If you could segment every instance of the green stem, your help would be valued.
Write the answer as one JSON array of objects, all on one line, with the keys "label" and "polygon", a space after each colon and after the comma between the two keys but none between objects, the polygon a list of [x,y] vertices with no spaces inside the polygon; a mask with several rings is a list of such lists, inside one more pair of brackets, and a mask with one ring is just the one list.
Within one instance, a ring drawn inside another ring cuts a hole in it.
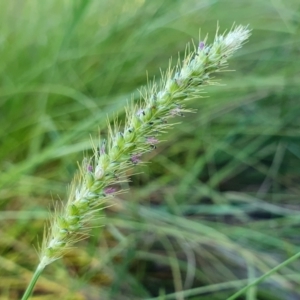
[{"label": "green stem", "polygon": [[37,281],[44,268],[39,265],[36,269],[35,273],[34,273],[32,278],[21,300],[27,300],[30,296]]},{"label": "green stem", "polygon": [[247,290],[263,281],[267,278],[275,273],[282,268],[289,264],[295,260],[300,257],[300,252],[297,253],[274,268],[257,279],[234,294],[225,300],[233,300],[247,291]]}]

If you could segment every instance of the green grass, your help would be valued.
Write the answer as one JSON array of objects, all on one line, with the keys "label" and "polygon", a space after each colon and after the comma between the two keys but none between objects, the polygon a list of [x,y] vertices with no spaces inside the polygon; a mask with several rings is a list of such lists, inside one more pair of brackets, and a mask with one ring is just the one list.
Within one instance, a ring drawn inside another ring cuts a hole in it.
[{"label": "green grass", "polygon": [[[100,131],[105,135],[107,117],[124,116],[123,107],[140,86],[146,84],[148,78],[159,78],[160,68],[167,69],[169,56],[175,61],[187,42],[197,40],[200,27],[203,36],[208,32],[212,40],[218,21],[222,30],[231,27],[233,22],[250,26],[253,30],[251,39],[230,62],[230,68],[237,71],[219,74],[224,85],[206,88],[208,97],[189,103],[199,112],[187,116],[145,160],[152,162],[135,171],[142,173],[132,178],[130,192],[117,199],[115,205],[105,211],[106,217],[99,221],[106,226],[93,229],[91,238],[83,241],[64,258],[47,267],[36,287],[33,299],[155,299],[224,300],[250,282],[300,251],[299,225],[300,167],[300,92],[299,87],[300,5],[298,0],[280,1],[240,1],[218,0],[194,1],[123,0],[107,1],[36,0],[18,1],[0,1],[0,223],[0,299],[20,299],[39,260],[34,249],[42,239],[43,227],[53,203],[65,198],[67,186],[85,152],[91,152],[90,135],[96,140]],[[238,299],[253,300],[291,300],[300,298],[300,261],[296,260]]]}]

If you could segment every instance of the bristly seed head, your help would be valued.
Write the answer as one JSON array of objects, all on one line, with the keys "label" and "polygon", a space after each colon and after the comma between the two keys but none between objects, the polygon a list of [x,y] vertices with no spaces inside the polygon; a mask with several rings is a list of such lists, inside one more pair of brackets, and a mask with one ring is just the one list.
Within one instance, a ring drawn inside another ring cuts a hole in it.
[{"label": "bristly seed head", "polygon": [[154,148],[159,141],[155,137],[168,131],[174,124],[166,121],[176,116],[182,116],[182,112],[188,112],[186,105],[188,100],[200,98],[202,93],[202,86],[212,84],[210,80],[213,73],[222,71],[226,68],[228,58],[243,45],[250,35],[250,31],[247,27],[239,26],[234,28],[227,34],[217,34],[213,43],[209,45],[204,41],[200,41],[198,47],[192,51],[187,50],[183,62],[165,72],[160,83],[153,82],[143,89],[141,93],[141,101],[139,105],[129,105],[126,109],[126,119],[122,133],[120,130],[121,126],[115,121],[115,128],[109,127],[109,134],[107,140],[102,140],[99,150],[95,150],[93,159],[84,159],[80,170],[80,174],[76,175],[71,185],[68,201],[62,209],[55,211],[51,227],[45,234],[40,256],[40,269],[63,256],[64,252],[74,245],[79,240],[87,236],[88,232],[87,223],[97,216],[96,212],[100,209],[104,209],[107,198],[125,190],[116,191],[113,185],[129,180],[126,176],[128,170],[141,162],[140,158],[144,153],[148,152],[150,147]]}]

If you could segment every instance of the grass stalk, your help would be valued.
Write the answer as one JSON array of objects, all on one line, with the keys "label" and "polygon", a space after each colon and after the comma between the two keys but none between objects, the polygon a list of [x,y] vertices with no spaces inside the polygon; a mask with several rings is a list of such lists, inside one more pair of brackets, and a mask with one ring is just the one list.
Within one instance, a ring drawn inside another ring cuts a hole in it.
[{"label": "grass stalk", "polygon": [[30,282],[27,287],[27,288],[24,293],[23,298],[22,296],[21,300],[26,300],[30,297],[38,279],[40,276],[44,268],[40,265],[39,264],[35,271],[32,277]]},{"label": "grass stalk", "polygon": [[297,253],[288,259],[283,262],[264,274],[260,277],[255,280],[254,281],[238,291],[227,299],[228,300],[233,300],[240,296],[246,292],[252,287],[256,286],[260,283],[267,279],[267,278],[271,276],[284,267],[296,260],[300,257],[300,252]]},{"label": "grass stalk", "polygon": [[40,257],[40,263],[24,296],[28,298],[42,270],[49,264],[60,258],[78,241],[88,236],[89,232],[88,225],[92,219],[97,218],[97,212],[111,204],[111,199],[117,194],[127,192],[116,188],[121,182],[128,182],[127,171],[131,169],[136,165],[142,163],[142,155],[155,149],[161,136],[176,124],[168,121],[175,117],[182,117],[184,113],[192,111],[186,105],[187,101],[201,98],[204,86],[215,84],[213,74],[223,71],[227,68],[228,60],[244,43],[250,35],[250,30],[243,26],[237,26],[225,34],[217,33],[212,44],[207,44],[206,40],[200,41],[199,45],[187,46],[183,62],[179,61],[175,67],[170,66],[168,70],[163,74],[159,83],[155,82],[149,83],[147,87],[140,90],[140,101],[136,104],[131,103],[125,108],[126,114],[125,123],[122,127],[116,119],[112,128],[108,123],[109,134],[106,139],[102,139],[94,148],[94,156],[84,159],[70,187],[68,202],[62,207],[55,207],[51,224],[45,231]]}]

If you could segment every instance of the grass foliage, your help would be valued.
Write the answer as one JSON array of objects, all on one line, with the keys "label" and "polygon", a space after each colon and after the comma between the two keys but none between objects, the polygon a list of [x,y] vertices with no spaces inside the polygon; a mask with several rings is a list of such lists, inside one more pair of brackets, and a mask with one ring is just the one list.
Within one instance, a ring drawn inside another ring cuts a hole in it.
[{"label": "grass foliage", "polygon": [[[236,72],[221,73],[223,86],[205,88],[208,96],[190,104],[198,113],[188,115],[158,148],[144,158],[152,163],[137,170],[140,174],[132,178],[130,192],[117,198],[114,205],[105,211],[106,217],[101,219],[102,228],[92,228],[92,237],[81,242],[61,260],[48,267],[38,282],[33,299],[157,299],[223,300],[300,250],[299,228],[300,128],[299,82],[300,4],[298,0],[279,1],[157,0],[72,1],[68,0],[0,1],[0,207],[0,299],[19,299],[31,277],[38,260],[34,247],[42,238],[43,226],[54,203],[66,197],[66,188],[85,152],[92,153],[90,136],[97,140],[100,131],[106,133],[107,115],[111,120],[118,113],[120,121],[124,116],[123,107],[139,87],[147,82],[146,70],[150,78],[160,77],[160,69],[167,69],[170,55],[177,61],[178,54],[191,39],[198,40],[199,28],[212,40],[218,20],[221,28],[230,28],[233,22],[250,26],[253,30],[251,40],[229,63]],[[249,300],[291,300],[300,298],[300,261],[295,261],[239,298]]]}]

